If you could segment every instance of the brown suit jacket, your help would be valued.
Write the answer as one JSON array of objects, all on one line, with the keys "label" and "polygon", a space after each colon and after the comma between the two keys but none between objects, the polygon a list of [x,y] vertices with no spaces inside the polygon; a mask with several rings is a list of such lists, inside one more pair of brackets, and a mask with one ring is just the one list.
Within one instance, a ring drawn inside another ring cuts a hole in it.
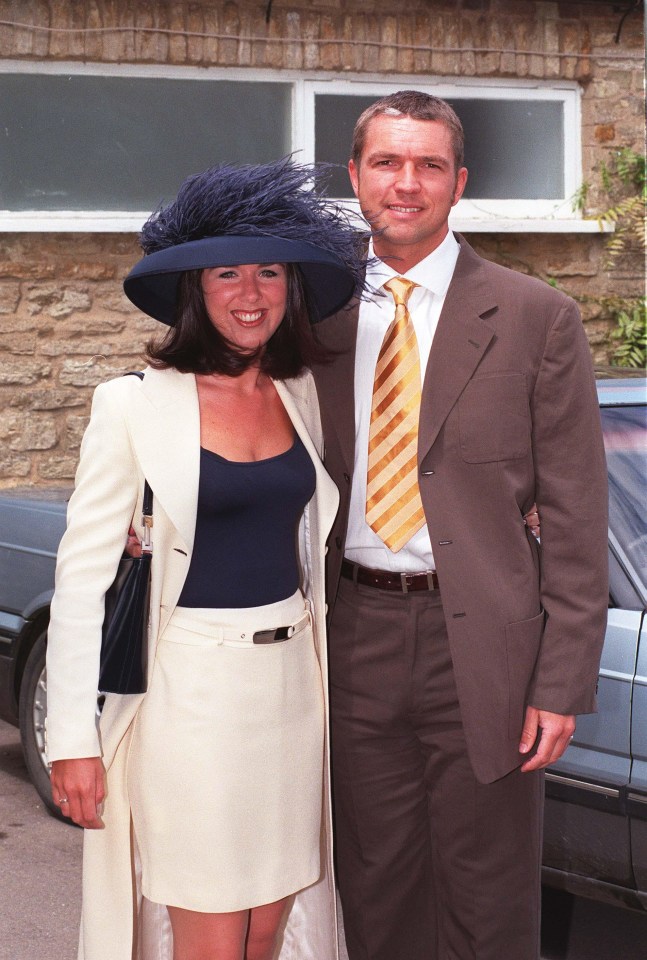
[{"label": "brown suit jacket", "polygon": [[[470,760],[477,776],[483,783],[498,779],[519,764],[518,744],[526,705],[563,714],[592,713],[608,602],[607,569],[607,479],[596,392],[588,343],[575,302],[546,284],[481,259],[459,235],[461,250],[432,346],[423,387],[419,434],[420,489],[436,562]],[[318,365],[314,372],[322,408],[327,468],[340,489],[341,505],[329,542],[328,571],[329,605],[333,607],[343,554],[354,459],[354,370],[358,304],[320,324],[321,341],[339,351],[332,363]],[[541,513],[541,549],[523,523],[523,515],[536,500]]]}]

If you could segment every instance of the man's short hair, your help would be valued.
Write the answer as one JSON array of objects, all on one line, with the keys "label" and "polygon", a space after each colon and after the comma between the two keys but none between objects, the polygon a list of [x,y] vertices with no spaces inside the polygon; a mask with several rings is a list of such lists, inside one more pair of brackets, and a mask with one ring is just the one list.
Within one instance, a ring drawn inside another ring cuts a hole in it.
[{"label": "man's short hair", "polygon": [[457,170],[463,166],[464,152],[464,134],[461,121],[453,109],[445,100],[419,91],[405,90],[388,95],[374,102],[359,117],[354,128],[351,155],[354,164],[359,165],[364,147],[369,123],[375,117],[380,115],[395,116],[407,116],[416,120],[437,121],[445,124],[449,131]]}]

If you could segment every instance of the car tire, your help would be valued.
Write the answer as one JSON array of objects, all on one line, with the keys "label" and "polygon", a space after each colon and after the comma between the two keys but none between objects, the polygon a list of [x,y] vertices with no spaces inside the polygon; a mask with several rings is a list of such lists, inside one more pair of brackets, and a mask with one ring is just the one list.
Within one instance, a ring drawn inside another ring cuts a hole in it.
[{"label": "car tire", "polygon": [[51,814],[57,818],[69,823],[69,819],[62,816],[60,809],[53,801],[51,793],[50,778],[45,752],[45,720],[47,708],[46,653],[46,629],[38,635],[28,656],[22,677],[19,698],[19,726],[24,757],[29,775],[42,801]]}]

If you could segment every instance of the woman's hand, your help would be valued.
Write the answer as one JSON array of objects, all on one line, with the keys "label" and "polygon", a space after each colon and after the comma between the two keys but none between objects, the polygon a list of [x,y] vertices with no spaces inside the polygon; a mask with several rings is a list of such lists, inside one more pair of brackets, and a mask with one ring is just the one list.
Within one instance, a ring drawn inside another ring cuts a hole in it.
[{"label": "woman's hand", "polygon": [[524,522],[528,527],[536,538],[540,539],[540,519],[536,503],[529,510],[524,517]]},{"label": "woman's hand", "polygon": [[61,809],[62,813],[80,826],[90,829],[99,829],[104,826],[101,816],[105,792],[105,776],[103,764],[100,757],[55,760],[51,765],[51,774],[52,794],[54,801]]}]

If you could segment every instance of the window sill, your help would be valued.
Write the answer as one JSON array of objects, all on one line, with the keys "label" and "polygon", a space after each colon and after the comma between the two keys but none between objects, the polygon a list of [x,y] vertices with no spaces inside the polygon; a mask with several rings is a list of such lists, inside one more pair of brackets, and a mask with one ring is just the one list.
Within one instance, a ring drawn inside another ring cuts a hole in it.
[{"label": "window sill", "polygon": [[[74,233],[139,233],[149,213],[103,212],[47,212],[26,211],[22,212],[0,212],[0,233],[49,233],[53,232]],[[456,231],[467,234],[474,233],[595,233],[606,234],[614,232],[614,224],[600,224],[596,219],[556,218],[520,218],[495,216],[479,218],[459,216],[450,213],[450,226]]]},{"label": "window sill", "polygon": [[605,223],[600,224],[597,220],[581,219],[519,218],[521,219],[496,217],[479,219],[474,218],[454,217],[450,216],[450,225],[452,229],[462,233],[537,233],[604,234],[613,233],[616,225]]}]

